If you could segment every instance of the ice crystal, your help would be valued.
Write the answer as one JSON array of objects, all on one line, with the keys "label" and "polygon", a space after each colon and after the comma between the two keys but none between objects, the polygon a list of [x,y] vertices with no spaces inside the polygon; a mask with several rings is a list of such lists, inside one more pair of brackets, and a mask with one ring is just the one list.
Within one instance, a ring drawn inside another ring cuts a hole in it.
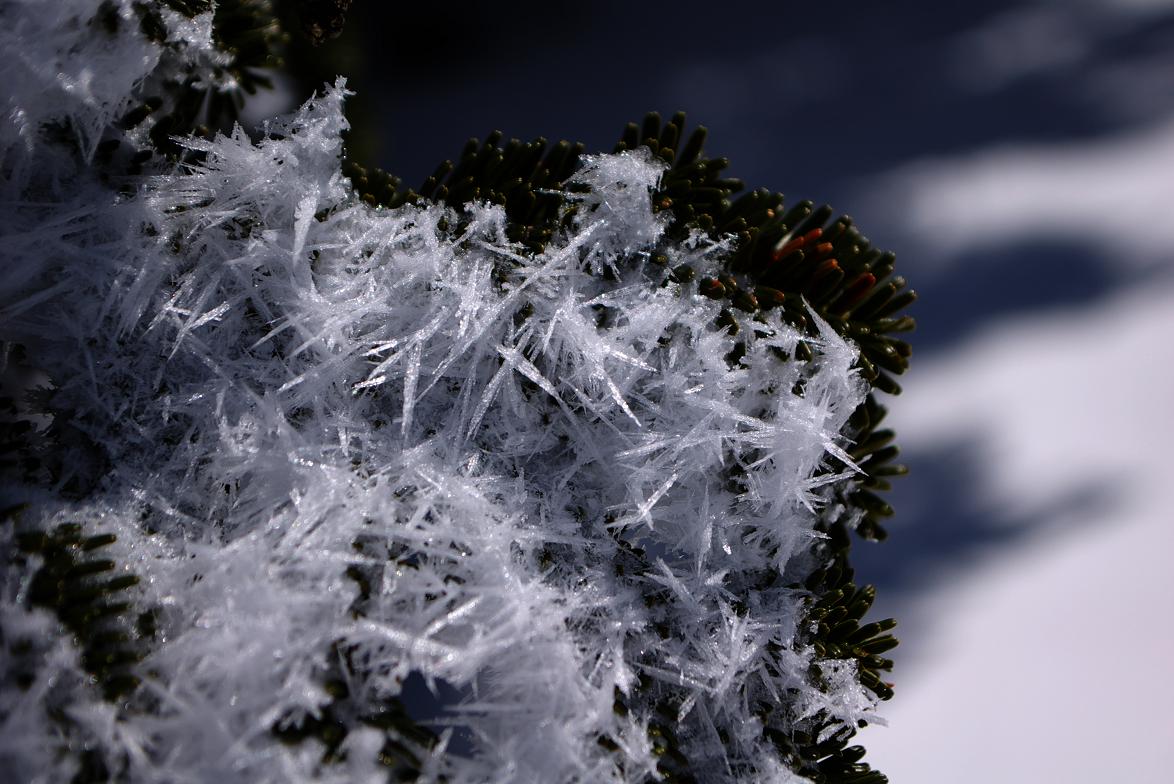
[{"label": "ice crystal", "polygon": [[[37,127],[67,119],[90,143],[152,64],[152,46],[130,36],[102,93],[78,75],[60,85],[73,103],[44,104],[14,93],[4,138],[9,197],[4,209],[2,336],[28,344],[53,384],[52,408],[90,447],[73,456],[67,474],[91,478],[82,494],[7,487],[9,499],[31,502],[20,518],[40,531],[73,522],[92,535],[111,532],[117,567],[140,576],[133,604],[152,619],[133,693],[113,704],[86,678],[76,644],[50,613],[26,603],[38,556],[19,557],[10,527],[1,528],[6,568],[0,600],[6,672],[33,656],[32,682],[0,681],[0,766],[28,780],[64,780],[78,772],[78,748],[127,781],[376,781],[383,735],[357,719],[402,695],[410,676],[455,695],[433,726],[439,741],[418,748],[419,775],[453,781],[640,781],[659,776],[650,729],[659,696],[669,698],[691,771],[702,780],[792,780],[748,706],[760,697],[788,706],[797,722],[820,711],[847,727],[870,715],[873,703],[849,664],[822,664],[826,694],[810,679],[814,655],[800,629],[818,513],[839,470],[852,470],[841,433],[868,390],[853,368],[857,350],[827,327],[814,340],[777,323],[744,331],[745,355],[730,361],[731,338],[714,324],[721,305],[667,279],[667,267],[716,265],[728,248],[701,235],[672,242],[649,198],[661,168],[642,152],[591,157],[566,188],[574,219],[540,253],[508,240],[503,210],[474,202],[457,209],[426,203],[384,210],[360,202],[340,173],[345,85],[341,80],[255,140],[244,133],[181,142],[193,154],[176,170],[140,179],[120,197],[79,161],[49,171]],[[320,740],[288,744],[279,737],[331,711],[332,682],[346,683],[353,727],[340,747],[325,756]],[[750,577],[767,571],[788,578],[756,591]],[[801,338],[814,350],[810,362],[794,359]],[[10,68],[39,54],[6,55]]]}]

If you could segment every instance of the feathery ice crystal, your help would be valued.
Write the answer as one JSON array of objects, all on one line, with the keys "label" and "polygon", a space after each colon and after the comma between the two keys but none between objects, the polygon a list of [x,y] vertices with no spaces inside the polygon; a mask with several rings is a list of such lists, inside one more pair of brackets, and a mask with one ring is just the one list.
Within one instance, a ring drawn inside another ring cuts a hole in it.
[{"label": "feathery ice crystal", "polygon": [[[855,348],[819,319],[815,339],[776,320],[743,330],[744,357],[730,362],[731,337],[713,325],[722,305],[669,278],[667,269],[715,267],[731,247],[698,231],[678,241],[649,198],[665,165],[644,149],[586,158],[566,196],[576,213],[540,253],[508,240],[503,209],[478,202],[456,208],[425,202],[389,209],[363,204],[341,173],[343,80],[252,139],[241,130],[210,140],[186,138],[187,164],[146,177],[104,178],[92,164],[103,129],[132,105],[131,93],[169,57],[216,58],[209,19],[167,12],[170,42],[153,43],[136,32],[132,3],[108,4],[124,31],[96,44],[86,21],[95,3],[23,1],[4,33],[4,75],[13,90],[4,124],[0,338],[21,343],[47,379],[60,465],[53,488],[8,482],[5,502],[26,504],[0,525],[0,767],[23,781],[60,781],[79,774],[133,781],[384,781],[388,764],[430,781],[642,781],[666,776],[665,754],[696,780],[799,780],[766,737],[759,704],[776,704],[790,728],[822,728],[821,739],[875,717],[875,695],[859,683],[854,660],[818,658],[805,627],[821,515],[836,514],[831,489],[855,471],[843,432],[868,392]],[[69,616],[70,591],[87,569],[121,581],[105,615]],[[431,723],[409,717],[402,692],[410,678],[451,696]],[[97,626],[135,656],[94,665],[105,649],[79,632]],[[65,132],[78,140],[72,155],[49,136]],[[795,359],[801,340],[813,350],[810,361]]]}]

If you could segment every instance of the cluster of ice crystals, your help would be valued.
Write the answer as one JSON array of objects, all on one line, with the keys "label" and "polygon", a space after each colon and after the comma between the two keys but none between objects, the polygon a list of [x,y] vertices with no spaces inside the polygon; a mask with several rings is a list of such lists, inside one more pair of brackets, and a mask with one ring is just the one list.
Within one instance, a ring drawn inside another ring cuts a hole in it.
[{"label": "cluster of ice crystals", "polygon": [[[536,254],[509,241],[503,211],[484,204],[372,208],[357,200],[341,174],[342,81],[254,141],[242,132],[188,146],[205,154],[198,164],[141,182],[137,196],[117,200],[83,168],[48,204],[3,207],[15,226],[4,239],[0,337],[24,341],[55,386],[54,407],[96,448],[74,455],[72,471],[95,479],[82,501],[9,487],[46,529],[62,521],[116,534],[119,566],[142,577],[135,600],[160,618],[134,697],[115,707],[87,684],[69,635],[48,613],[26,607],[27,576],[8,570],[0,584],[3,633],[37,639],[42,667],[28,690],[0,678],[0,767],[57,780],[72,775],[77,756],[57,753],[63,742],[90,749],[128,781],[377,781],[381,735],[367,728],[350,732],[340,762],[326,762],[316,741],[283,745],[272,729],[297,725],[329,704],[325,674],[340,673],[356,701],[373,706],[400,693],[409,674],[462,695],[447,707],[422,775],[456,781],[641,781],[657,777],[647,690],[679,695],[678,734],[698,778],[791,781],[748,706],[760,697],[791,705],[796,721],[822,710],[847,725],[871,714],[872,703],[846,666],[824,665],[827,694],[809,680],[813,652],[799,643],[803,591],[752,588],[750,575],[785,570],[789,581],[809,571],[830,456],[847,465],[840,432],[867,390],[852,368],[856,349],[824,327],[809,363],[790,360],[800,335],[777,321],[744,331],[745,358],[729,362],[733,339],[713,325],[721,306],[665,279],[664,264],[714,268],[726,247],[700,237],[671,243],[649,197],[661,168],[641,152],[590,157],[568,188],[577,214],[569,230]],[[92,92],[79,97],[94,124],[126,102]],[[128,92],[136,77],[124,62],[109,90]],[[28,189],[36,188],[35,145],[22,158]],[[68,718],[71,738],[48,715],[60,707]],[[617,691],[631,709],[613,710]]]},{"label": "cluster of ice crystals", "polygon": [[[142,37],[130,23],[130,1],[115,5],[114,13],[126,18],[120,31],[108,36],[97,30],[96,3],[91,0],[6,0],[0,7],[4,22],[0,27],[0,46],[6,54],[0,61],[0,78],[5,86],[4,112],[0,120],[0,158],[9,168],[22,161],[30,164],[43,123],[71,121],[65,132],[76,134],[81,150],[91,154],[104,128],[128,107],[133,89],[152,72],[160,56],[160,49]],[[24,156],[12,148],[23,148]]]}]

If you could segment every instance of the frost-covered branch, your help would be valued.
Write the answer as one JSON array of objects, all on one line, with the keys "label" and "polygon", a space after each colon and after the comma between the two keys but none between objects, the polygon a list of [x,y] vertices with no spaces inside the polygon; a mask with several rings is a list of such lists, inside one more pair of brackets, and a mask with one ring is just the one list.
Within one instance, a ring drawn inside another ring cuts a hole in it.
[{"label": "frost-covered branch", "polygon": [[[70,1],[46,17],[43,2],[11,3],[3,66],[27,81],[10,96],[3,141],[0,331],[48,381],[38,410],[52,421],[21,445],[23,479],[6,485],[7,501],[25,505],[1,525],[0,764],[23,780],[382,781],[388,767],[421,780],[476,781],[831,780],[855,761],[837,753],[859,722],[875,722],[884,628],[858,627],[872,594],[851,584],[838,537],[868,515],[851,504],[879,454],[867,441],[879,408],[869,396],[876,369],[842,325],[878,282],[802,292],[769,311],[769,286],[735,319],[726,301],[692,282],[730,268],[747,251],[738,234],[687,223],[667,207],[662,189],[677,170],[647,145],[581,159],[553,197],[552,230],[521,235],[510,203],[413,198],[384,207],[343,174],[343,79],[252,138],[243,131],[155,143],[151,118],[119,131],[115,125],[155,83],[230,93],[234,63],[215,37],[211,4],[159,3],[164,37],[149,38],[137,4]],[[431,722],[403,694],[409,678],[461,695]],[[766,252],[781,271],[804,245],[824,271],[809,229],[774,241]],[[163,110],[178,114],[191,93],[177,91]]]}]

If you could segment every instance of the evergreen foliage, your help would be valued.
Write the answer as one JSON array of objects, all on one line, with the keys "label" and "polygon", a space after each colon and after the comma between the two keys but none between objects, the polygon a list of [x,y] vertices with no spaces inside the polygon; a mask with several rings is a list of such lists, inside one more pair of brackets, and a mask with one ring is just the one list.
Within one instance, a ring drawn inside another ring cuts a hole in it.
[{"label": "evergreen foliage", "polygon": [[[916,297],[894,270],[894,254],[876,251],[845,216],[832,220],[832,208],[803,201],[787,209],[783,195],[761,188],[731,199],[745,188],[741,180],[721,176],[730,162],[703,154],[707,130],[700,126],[685,138],[685,113],[676,113],[667,123],[651,112],[641,124],[629,123],[613,152],[646,148],[669,165],[651,198],[654,208],[672,212],[669,234],[682,240],[698,229],[713,237],[734,236],[732,250],[713,274],[698,278],[691,265],[672,270],[668,278],[681,283],[696,282],[699,293],[728,304],[715,324],[732,335],[768,323],[767,312],[778,307],[784,322],[817,335],[809,308],[860,346],[863,375],[876,390],[898,395],[900,388],[893,377],[907,370],[911,346],[893,335],[913,330],[912,318],[900,314]],[[568,204],[561,186],[579,169],[586,145],[562,141],[549,148],[545,138],[526,143],[512,138],[502,147],[503,134],[495,131],[484,140],[470,139],[456,162],[443,161],[418,190],[401,188],[399,178],[349,161],[343,169],[365,202],[390,208],[436,200],[456,205],[482,200],[505,208],[511,238],[538,252],[555,233],[574,224],[577,207]],[[828,566],[813,573],[804,583],[816,598],[809,615],[817,628],[811,640],[821,658],[856,661],[861,681],[882,700],[894,693],[881,676],[893,663],[881,655],[896,645],[892,619],[860,625],[876,594],[871,586],[858,587],[852,582],[847,527],[838,520],[826,522]],[[850,456],[864,475],[841,483],[837,494],[846,507],[857,511],[853,528],[866,539],[885,538],[882,521],[894,511],[876,492],[889,489],[888,477],[903,474],[891,430],[877,429],[886,411],[871,394],[850,422],[847,433],[856,445]],[[863,747],[844,749],[853,732],[842,732],[820,741],[822,729],[794,737],[770,725],[775,705],[763,704],[764,732],[793,766],[818,782],[872,784],[886,779],[859,762]],[[651,728],[665,752],[661,774],[690,780],[668,723]],[[736,363],[744,355],[745,345],[736,341],[727,358]],[[641,550],[634,549],[641,575],[651,569]],[[760,588],[768,589],[778,575],[764,574]],[[796,356],[810,358],[810,351],[800,342]],[[786,716],[781,723],[788,727],[794,718]],[[626,710],[617,697],[617,711]]]},{"label": "evergreen foliage", "polygon": [[[647,356],[660,360],[687,343],[715,339],[723,367],[704,367],[746,379],[771,377],[747,421],[769,421],[772,401],[827,396],[828,369],[846,355],[842,375],[867,384],[839,426],[802,482],[814,536],[800,549],[791,538],[765,536],[739,573],[718,579],[730,625],[768,623],[799,597],[793,638],[772,635],[755,658],[763,680],[740,682],[732,698],[756,721],[750,738],[698,705],[697,692],[667,677],[666,656],[656,647],[638,651],[629,681],[617,680],[610,699],[616,730],[599,733],[593,742],[612,757],[607,776],[626,781],[784,780],[794,774],[820,784],[878,784],[888,779],[862,761],[864,747],[848,745],[870,709],[846,704],[860,685],[876,700],[888,700],[892,620],[864,622],[876,591],[855,584],[850,561],[851,533],[882,540],[889,478],[903,473],[876,393],[896,394],[911,351],[900,336],[914,327],[903,311],[915,297],[894,270],[893,255],[874,249],[846,216],[724,176],[730,162],[705,155],[706,129],[688,130],[681,112],[665,122],[655,113],[627,126],[609,159],[567,141],[471,140],[454,163],[446,161],[416,190],[377,168],[342,160],[348,198],[313,214],[313,222],[345,235],[356,203],[418,227],[394,243],[438,243],[453,255],[493,249],[492,285],[506,303],[540,258],[576,253],[575,270],[594,277],[594,329],[602,337],[624,329],[621,302],[637,287],[666,294],[706,322],[668,330]],[[114,503],[107,482],[122,457],[108,439],[113,425],[78,400],[79,383],[62,375],[60,358],[38,355],[36,337],[21,331],[30,282],[8,279],[0,306],[0,335],[30,344],[28,366],[50,374],[56,391],[8,396],[2,433],[15,496],[27,503],[6,513],[1,540],[4,672],[0,722],[12,720],[35,691],[59,745],[52,753],[77,782],[161,776],[160,738],[91,741],[96,724],[73,710],[97,690],[110,728],[131,717],[169,716],[168,697],[158,691],[168,595],[140,585],[141,574],[183,537],[144,511],[142,521],[106,526],[89,505]],[[291,41],[278,19],[293,20],[313,46],[337,35],[350,2],[306,0],[290,11],[263,0],[160,0],[93,4],[75,0],[76,16],[114,42],[144,42],[156,60],[117,101],[93,101],[89,128],[35,116],[21,133],[51,147],[133,205],[152,198],[170,224],[141,216],[144,241],[165,240],[173,256],[160,274],[182,282],[201,253],[218,242],[253,248],[267,230],[265,216],[229,210],[216,182],[232,179],[222,156],[252,148],[242,133],[225,140],[247,95],[271,85],[265,73]],[[338,637],[306,642],[320,651],[306,677],[316,685],[309,707],[258,717],[271,737],[295,750],[270,779],[349,780],[366,753],[394,780],[475,780],[493,766],[462,769],[445,758],[452,734],[419,722],[395,693],[371,686],[381,675],[372,646]],[[644,609],[653,640],[672,645],[693,602],[662,538],[644,536],[618,509],[603,519],[601,538],[535,544],[536,591],[600,573]],[[444,574],[444,583],[476,585],[465,546],[366,533],[366,520],[350,534],[350,553],[332,552],[339,582],[322,579],[327,592],[353,591],[340,613],[371,628],[388,620],[385,586],[398,575]],[[547,371],[561,366],[519,339],[517,351],[499,345],[497,365],[520,374],[513,401],[548,423],[569,412]],[[774,445],[747,437],[745,449],[727,443],[716,480],[733,499],[758,498],[757,467],[783,461]],[[601,194],[635,193],[647,174],[651,217],[625,231],[648,240],[640,247],[613,247],[595,226],[626,219]],[[236,325],[279,358],[295,358],[306,346],[284,338],[262,300],[241,296]],[[178,405],[149,454],[183,456],[202,426],[190,403]],[[301,118],[268,130],[273,166],[298,167],[297,135],[321,118],[304,108]],[[130,326],[103,348],[112,357],[164,321],[166,311],[194,307],[181,283],[146,332]],[[217,478],[207,515],[223,517],[257,491]],[[0,152],[10,182],[30,181],[20,198],[55,190],[27,174],[12,136]],[[573,417],[592,415],[610,396],[631,420],[638,419],[614,387],[598,401],[581,392]],[[509,315],[515,337],[548,318],[527,301]],[[313,418],[319,402],[307,397],[289,410],[291,433]],[[370,388],[373,417],[387,409],[374,371],[355,390]],[[404,479],[394,493],[408,510],[425,489]],[[61,667],[72,667],[78,678],[38,693]],[[423,594],[456,613],[441,584]],[[35,211],[21,217],[31,228],[53,219]],[[362,457],[355,457],[353,482],[367,479]],[[405,434],[412,425],[411,404],[401,401]],[[748,756],[758,747],[773,749],[775,761]],[[41,431],[28,424],[30,414],[52,419]],[[193,177],[173,187],[176,166]],[[25,349],[15,345],[7,356],[14,366]],[[131,414],[123,438],[136,441]],[[133,293],[141,278],[117,283]],[[476,422],[494,400],[488,390]],[[160,394],[182,396],[163,382]]]}]

